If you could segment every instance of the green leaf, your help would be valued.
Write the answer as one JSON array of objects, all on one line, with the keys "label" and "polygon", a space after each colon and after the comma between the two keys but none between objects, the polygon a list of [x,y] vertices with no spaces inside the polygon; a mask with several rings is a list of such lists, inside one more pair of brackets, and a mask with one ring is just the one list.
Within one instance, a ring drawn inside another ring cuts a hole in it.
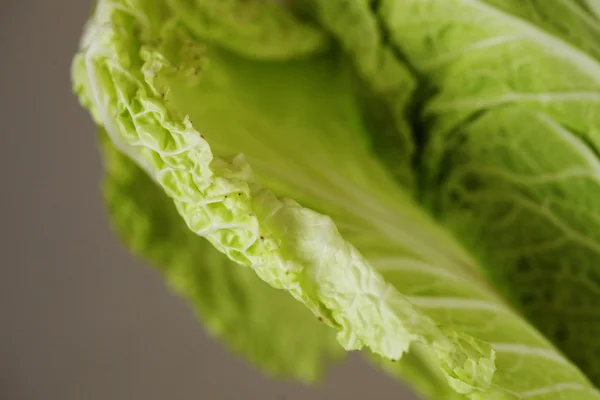
[{"label": "green leaf", "polygon": [[480,260],[490,281],[509,298],[544,335],[550,339],[598,385],[600,381],[600,315],[597,307],[600,302],[600,224],[597,218],[600,209],[596,200],[600,189],[598,182],[600,137],[600,24],[573,1],[516,1],[500,0],[478,1],[455,0],[443,2],[414,0],[402,2],[383,1],[379,12],[385,18],[393,40],[436,93],[423,105],[425,116],[429,119],[428,144],[420,157],[425,170],[423,195],[441,222],[452,229]]},{"label": "green leaf", "polygon": [[403,355],[401,359],[396,361],[389,360],[370,354],[367,358],[374,365],[384,370],[390,375],[399,379],[409,384],[414,391],[424,399],[437,400],[464,400],[469,397],[458,393],[450,386],[437,361],[428,350],[418,343],[413,343],[409,351]]},{"label": "green leaf", "polygon": [[408,188],[414,186],[414,179],[411,162],[415,148],[412,132],[406,117],[410,107],[411,97],[415,88],[415,78],[387,40],[387,34],[378,18],[371,11],[370,0],[319,0],[314,2],[315,13],[319,23],[335,37],[356,66],[357,74],[362,78],[361,101],[362,113],[372,135],[371,145],[380,158],[385,161],[388,169],[401,184]]},{"label": "green leaf", "polygon": [[[461,22],[464,15],[503,17],[482,19],[476,36],[486,39],[503,30],[508,20],[511,31],[529,24],[521,18],[477,1],[381,1],[377,25],[385,24],[394,43],[402,48],[410,65],[439,92],[426,106],[434,124],[427,132],[431,141],[416,160],[398,160],[405,165],[423,161],[422,196],[449,230],[438,224],[399,182],[399,172],[389,167],[391,159],[378,157],[372,147],[380,132],[370,132],[358,87],[376,88],[361,55],[321,7],[315,13],[343,44],[344,54],[337,51],[286,61],[258,60],[230,53],[231,47],[212,36],[203,41],[201,32],[166,3],[146,0],[105,0],[99,4],[74,63],[74,84],[84,104],[121,152],[140,166],[170,198],[191,232],[206,238],[232,261],[250,268],[268,284],[293,296],[337,331],[337,339],[348,350],[366,348],[386,360],[400,360],[395,367],[383,360],[386,367],[413,383],[423,394],[451,399],[450,390],[469,399],[561,399],[573,395],[583,400],[600,398],[586,376],[499,294],[501,281],[487,278],[502,266],[483,256],[472,242],[493,237],[478,230],[491,217],[473,206],[465,210],[448,203],[456,199],[445,185],[439,189],[432,184],[445,170],[444,148],[462,145],[448,137],[473,112],[463,112],[458,94],[477,94],[477,106],[496,93],[493,87],[477,93],[479,65],[471,65],[474,77],[438,67],[455,55],[463,61],[463,53],[442,53],[454,45],[452,30],[457,25],[456,46],[468,44],[473,23],[451,24],[439,33],[437,19],[453,18]],[[572,73],[568,81],[590,87],[589,74],[594,72],[594,59],[578,46],[593,46],[578,32],[567,42],[543,37],[570,55],[547,65],[558,70],[564,61],[577,64],[559,71]],[[571,108],[564,104],[552,110],[592,135],[596,116],[584,104]],[[484,121],[490,132],[503,131],[502,124],[521,121],[532,109],[521,105],[515,114]],[[359,1],[347,2],[361,22],[361,31],[370,32],[369,6]],[[400,105],[393,121],[410,108],[400,96],[380,97],[387,107],[396,99]],[[553,104],[539,101],[539,106],[548,114]],[[464,227],[450,217],[463,212]],[[442,113],[444,101],[450,101],[452,112]],[[432,35],[447,39],[437,47]],[[434,66],[422,58],[435,54]],[[535,77],[547,77],[538,69]],[[533,39],[525,41],[535,50]],[[471,219],[468,210],[477,210]]]},{"label": "green leaf", "polygon": [[[211,132],[216,149],[235,140],[253,145],[246,151],[252,158],[252,149],[262,149],[263,140],[276,139],[276,133],[286,133],[285,129],[320,111],[323,105],[334,100],[339,104],[329,108],[349,123],[347,127],[326,123],[319,128],[320,119],[308,119],[300,126],[307,135],[281,136],[273,145],[281,144],[286,147],[277,150],[306,148],[313,151],[297,153],[311,179],[316,171],[309,166],[325,148],[310,145],[310,127],[330,136],[329,148],[341,155],[318,167],[317,177],[327,171],[329,166],[345,167],[345,173],[359,172],[364,186],[372,193],[382,195],[384,204],[394,204],[396,199],[408,203],[400,192],[387,198],[386,185],[392,190],[396,187],[373,158],[365,153],[358,127],[351,99],[342,92],[319,90],[331,83],[344,82],[344,74],[338,75],[335,60],[321,59],[305,65],[293,63],[276,74],[268,69],[250,68],[251,63],[240,64],[235,68],[242,76],[228,74],[228,70],[216,67],[220,62],[218,51],[211,55],[210,66],[205,65],[205,46],[195,42],[161,7],[153,8],[150,3],[133,4],[107,1],[100,4],[86,36],[93,39],[78,58],[75,77],[82,96],[92,95],[87,101],[93,104],[113,143],[149,173],[173,200],[192,231],[206,238],[232,260],[252,268],[264,280],[276,288],[285,289],[338,331],[338,340],[348,349],[358,349],[366,345],[376,353],[391,359],[398,359],[415,340],[425,343],[440,360],[442,369],[457,390],[471,392],[487,389],[493,370],[493,353],[488,345],[446,327],[441,329],[384,280],[355,248],[341,236],[330,218],[303,207],[288,199],[281,199],[255,182],[246,160],[239,156],[228,159],[214,156],[208,144],[191,123],[196,116],[185,117],[186,110],[177,108],[178,99],[183,105],[194,86],[201,84],[233,89],[234,98],[246,104],[244,97],[253,95],[235,87],[236,82],[254,82],[243,75],[259,70],[264,78],[261,89],[267,90],[276,77],[286,82],[296,81],[298,90],[277,91],[288,101],[293,101],[300,114],[291,113],[282,99],[266,99],[281,119],[273,130],[267,128],[259,140],[252,140],[245,130],[253,126],[236,124],[237,129]],[[362,224],[372,222],[371,212],[388,214],[378,203],[352,204],[362,194],[350,192],[348,198],[332,197],[330,209],[339,215],[347,215],[350,206],[363,213]],[[327,193],[332,177],[325,176],[295,191],[308,190],[304,198]],[[227,106],[219,121],[237,120],[227,110],[239,110],[241,116],[255,116],[247,122],[268,128],[260,113],[248,113],[244,109]],[[262,154],[266,171],[285,173],[285,160],[269,159],[269,151]],[[330,189],[352,189],[342,179]],[[311,87],[324,94],[321,98],[311,96]],[[225,141],[218,141],[227,131],[235,136]],[[371,178],[379,179],[381,185],[371,188]],[[195,74],[204,66],[206,70],[200,79]],[[276,189],[279,175],[270,180]],[[364,162],[360,167],[354,162],[358,156]],[[299,175],[296,182],[306,182],[305,176]],[[310,193],[316,188],[324,188],[324,192]]]},{"label": "green leaf", "polygon": [[204,39],[217,43],[223,47],[252,58],[269,59],[285,59],[301,57],[323,51],[329,45],[327,36],[317,28],[297,18],[286,8],[274,1],[256,0],[168,0],[167,2],[191,31]]},{"label": "green leaf", "polygon": [[600,19],[600,1],[598,0],[577,0],[581,5],[584,9],[585,9],[594,17],[598,19]]},{"label": "green leaf", "polygon": [[112,225],[131,251],[158,267],[173,289],[188,300],[209,331],[222,340],[231,348],[270,375],[295,378],[307,382],[313,382],[321,376],[328,362],[341,357],[343,350],[335,339],[335,332],[315,318],[305,307],[283,291],[271,288],[257,277],[251,269],[238,266],[217,250],[208,241],[189,230],[172,202],[150,177],[129,159],[117,151],[103,132],[101,140],[106,171],[103,191]]}]

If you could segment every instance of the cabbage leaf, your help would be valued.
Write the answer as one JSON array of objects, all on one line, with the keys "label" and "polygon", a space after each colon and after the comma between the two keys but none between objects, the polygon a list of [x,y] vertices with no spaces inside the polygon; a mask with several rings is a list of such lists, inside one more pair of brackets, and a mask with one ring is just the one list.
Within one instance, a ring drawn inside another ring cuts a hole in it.
[{"label": "cabbage leaf", "polygon": [[286,6],[265,1],[151,0],[100,0],[89,22],[73,65],[74,88],[106,135],[104,145],[107,173],[105,192],[113,224],[131,249],[162,268],[168,281],[194,304],[210,330],[268,373],[314,381],[329,360],[340,356],[332,334],[345,350],[365,349],[372,361],[412,385],[423,395],[436,399],[599,399],[600,365],[599,317],[600,276],[595,192],[598,188],[600,121],[600,26],[594,1],[424,0],[313,0]]}]

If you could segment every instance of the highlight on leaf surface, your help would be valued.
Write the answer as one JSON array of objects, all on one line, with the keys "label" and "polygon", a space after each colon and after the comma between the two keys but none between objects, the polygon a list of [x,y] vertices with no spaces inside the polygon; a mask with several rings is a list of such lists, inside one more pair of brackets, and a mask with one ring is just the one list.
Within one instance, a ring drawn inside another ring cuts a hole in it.
[{"label": "highlight on leaf surface", "polygon": [[72,67],[75,91],[102,131],[107,178],[104,192],[114,227],[132,251],[160,267],[169,283],[195,306],[208,329],[269,374],[314,381],[328,361],[340,357],[340,349],[363,350],[371,361],[431,399],[598,399],[600,379],[600,318],[600,255],[597,205],[600,121],[600,26],[593,1],[557,0],[378,0],[315,0],[284,5],[266,1],[151,0],[100,0],[88,24]]}]

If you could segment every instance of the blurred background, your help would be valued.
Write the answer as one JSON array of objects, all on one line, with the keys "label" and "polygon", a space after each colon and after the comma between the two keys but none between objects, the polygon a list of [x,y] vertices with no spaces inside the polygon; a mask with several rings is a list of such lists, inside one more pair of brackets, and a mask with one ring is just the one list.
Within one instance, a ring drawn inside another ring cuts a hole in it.
[{"label": "blurred background", "polygon": [[111,233],[99,194],[101,171],[91,119],[71,93],[70,64],[91,5],[91,0],[0,0],[0,124],[1,130],[0,184],[0,400],[114,400],[137,399],[151,400],[222,399],[301,400],[310,399],[413,399],[401,385],[370,367],[355,355],[343,366],[333,367],[321,386],[311,388],[292,382],[273,381],[264,377],[207,335],[186,304],[166,288],[157,273],[129,255]]}]

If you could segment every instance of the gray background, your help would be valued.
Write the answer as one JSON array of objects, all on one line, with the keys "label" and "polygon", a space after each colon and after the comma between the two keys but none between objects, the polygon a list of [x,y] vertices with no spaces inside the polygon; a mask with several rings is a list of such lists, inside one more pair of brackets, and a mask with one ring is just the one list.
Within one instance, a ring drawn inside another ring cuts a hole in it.
[{"label": "gray background", "polygon": [[91,2],[82,0],[0,0],[0,236],[0,399],[15,400],[228,399],[408,399],[407,392],[397,383],[369,367],[356,356],[342,367],[333,368],[324,383],[315,389],[292,382],[269,381],[207,335],[185,303],[167,290],[156,273],[128,254],[110,233],[98,192],[101,173],[91,120],[70,92],[69,67]]}]

